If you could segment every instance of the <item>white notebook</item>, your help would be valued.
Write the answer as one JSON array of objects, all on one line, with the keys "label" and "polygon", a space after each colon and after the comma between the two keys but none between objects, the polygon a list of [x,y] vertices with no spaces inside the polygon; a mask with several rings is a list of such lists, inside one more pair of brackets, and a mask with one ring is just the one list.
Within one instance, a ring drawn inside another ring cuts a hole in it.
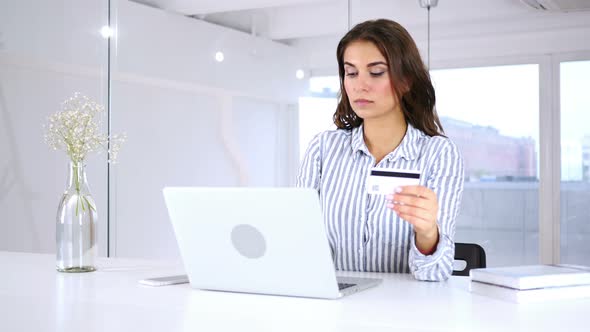
[{"label": "white notebook", "polygon": [[526,303],[539,302],[553,300],[569,300],[579,298],[585,298],[590,297],[590,285],[573,286],[557,287],[541,288],[526,290],[520,290],[499,286],[473,281],[470,285],[470,291],[475,294],[478,294],[502,300],[504,300],[516,303]]},{"label": "white notebook", "polygon": [[529,265],[527,266],[520,266],[474,269],[470,270],[470,274],[471,280],[479,282],[502,286],[520,290],[554,287],[572,286],[581,285],[590,285],[590,267],[570,265]]}]

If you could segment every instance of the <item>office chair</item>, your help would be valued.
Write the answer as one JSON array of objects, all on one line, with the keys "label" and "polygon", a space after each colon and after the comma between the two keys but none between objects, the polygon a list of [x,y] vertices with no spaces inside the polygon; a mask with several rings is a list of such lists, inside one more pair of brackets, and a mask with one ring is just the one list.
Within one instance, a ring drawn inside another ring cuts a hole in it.
[{"label": "office chair", "polygon": [[486,268],[486,258],[485,251],[480,245],[472,243],[455,243],[455,255],[453,259],[466,262],[466,267],[462,270],[454,270],[452,275],[461,276],[469,276],[469,270],[476,268]]}]

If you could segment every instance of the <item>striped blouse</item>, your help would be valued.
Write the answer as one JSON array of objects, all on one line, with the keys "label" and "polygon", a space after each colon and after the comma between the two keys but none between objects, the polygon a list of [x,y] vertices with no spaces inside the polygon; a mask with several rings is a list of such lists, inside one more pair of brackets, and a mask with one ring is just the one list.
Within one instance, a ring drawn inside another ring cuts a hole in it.
[{"label": "striped blouse", "polygon": [[[443,136],[430,137],[408,124],[406,133],[399,146],[376,164],[363,139],[363,126],[349,130],[342,129],[323,132],[315,136],[308,147],[297,176],[297,186],[315,188],[319,193],[326,229],[336,268],[342,270],[381,272],[412,273],[416,279],[438,281],[447,279],[453,271],[455,220],[458,213],[463,190],[463,160],[455,144]],[[398,217],[394,212],[386,207],[387,203],[384,195],[369,195],[364,187],[371,167],[394,168],[421,171],[420,184],[428,187],[436,193],[439,204],[438,218],[439,240],[436,250],[432,255],[424,255],[417,249],[412,225]]]}]

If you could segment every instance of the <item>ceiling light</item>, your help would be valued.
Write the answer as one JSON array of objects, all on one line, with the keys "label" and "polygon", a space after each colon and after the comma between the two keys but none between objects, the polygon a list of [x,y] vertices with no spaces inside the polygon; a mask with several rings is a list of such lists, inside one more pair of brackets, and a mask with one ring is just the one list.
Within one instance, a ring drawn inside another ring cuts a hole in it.
[{"label": "ceiling light", "polygon": [[101,34],[103,38],[107,39],[113,36],[114,32],[109,26],[103,26],[100,31]]},{"label": "ceiling light", "polygon": [[217,52],[216,52],[215,56],[215,60],[219,62],[225,61],[224,60],[224,56],[223,52],[219,51]]},{"label": "ceiling light", "polygon": [[419,5],[423,8],[432,7],[436,7],[438,3],[438,0],[419,0]]},{"label": "ceiling light", "polygon": [[305,74],[303,70],[302,69],[298,69],[296,72],[296,78],[299,79],[303,79],[305,76]]}]

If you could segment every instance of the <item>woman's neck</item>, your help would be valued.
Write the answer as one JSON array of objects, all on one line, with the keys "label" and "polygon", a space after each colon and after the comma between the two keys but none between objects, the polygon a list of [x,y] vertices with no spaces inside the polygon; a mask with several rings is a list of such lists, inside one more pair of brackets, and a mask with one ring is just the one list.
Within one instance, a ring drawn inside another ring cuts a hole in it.
[{"label": "woman's neck", "polygon": [[405,135],[407,128],[407,124],[401,112],[395,112],[394,115],[400,114],[397,116],[393,116],[386,119],[366,119],[363,123],[363,135],[366,146],[375,159],[375,165],[379,163],[385,156],[397,148]]}]

